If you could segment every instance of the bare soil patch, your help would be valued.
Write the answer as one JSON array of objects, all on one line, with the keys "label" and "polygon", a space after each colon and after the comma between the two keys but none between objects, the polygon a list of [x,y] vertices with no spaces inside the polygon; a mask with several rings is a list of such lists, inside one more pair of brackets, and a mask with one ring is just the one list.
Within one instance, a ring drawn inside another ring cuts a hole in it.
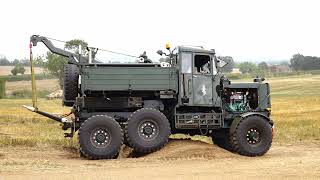
[{"label": "bare soil patch", "polygon": [[164,148],[157,152],[136,158],[128,158],[133,151],[128,147],[124,147],[118,159],[110,160],[100,160],[94,161],[81,158],[75,149],[34,148],[16,147],[15,148],[3,147],[0,150],[0,178],[9,179],[131,179],[231,179],[303,179],[320,179],[320,146],[316,144],[300,145],[285,145],[287,146],[274,145],[266,155],[261,157],[246,157],[231,153],[214,145],[208,144],[202,142],[187,140],[172,140]]}]

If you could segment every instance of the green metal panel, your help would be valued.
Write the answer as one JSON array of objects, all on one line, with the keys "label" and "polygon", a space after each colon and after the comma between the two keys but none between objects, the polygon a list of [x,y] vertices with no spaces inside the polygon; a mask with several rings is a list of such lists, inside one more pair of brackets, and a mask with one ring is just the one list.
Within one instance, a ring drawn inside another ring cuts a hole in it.
[{"label": "green metal panel", "polygon": [[193,75],[193,104],[196,105],[204,105],[211,106],[213,102],[212,97],[212,92],[213,94],[212,87],[212,75],[207,75],[195,74],[197,75]]},{"label": "green metal panel", "polygon": [[130,89],[134,91],[155,91],[172,89],[173,90],[177,90],[177,76],[175,68],[153,67],[99,67],[92,66],[84,68],[84,72],[81,78],[82,83],[82,87],[84,90],[99,91],[125,91]]},{"label": "green metal panel", "polygon": [[260,84],[260,85],[258,89],[259,99],[258,101],[260,109],[266,109],[271,107],[270,92],[270,87],[268,83],[263,83],[265,84]]}]

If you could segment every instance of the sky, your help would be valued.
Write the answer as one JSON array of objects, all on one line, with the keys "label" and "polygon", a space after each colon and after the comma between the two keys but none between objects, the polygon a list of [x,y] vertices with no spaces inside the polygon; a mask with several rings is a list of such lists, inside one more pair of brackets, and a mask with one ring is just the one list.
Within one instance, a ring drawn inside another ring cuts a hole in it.
[{"label": "sky", "polygon": [[[235,61],[265,61],[288,60],[296,53],[313,56],[320,56],[320,25],[319,21],[320,15],[319,7],[320,1],[304,0],[219,0],[195,0],[191,1],[183,0],[94,0],[87,1],[78,0],[2,0],[0,8],[0,21],[1,25],[0,42],[0,54],[5,55],[9,60],[25,58],[29,56],[28,44],[31,35],[36,34],[62,40],[83,39],[91,46],[139,56],[143,51],[147,51],[147,55],[153,59],[161,58],[155,52],[160,49],[165,49],[165,44],[170,43],[172,47],[179,45],[189,45],[202,46],[209,49],[215,49],[218,55],[233,57]],[[47,49],[40,44],[32,49],[36,55],[46,54]],[[113,58],[126,59],[126,57],[118,57],[100,52],[98,58]],[[63,47],[63,44],[54,42],[58,47]]]}]

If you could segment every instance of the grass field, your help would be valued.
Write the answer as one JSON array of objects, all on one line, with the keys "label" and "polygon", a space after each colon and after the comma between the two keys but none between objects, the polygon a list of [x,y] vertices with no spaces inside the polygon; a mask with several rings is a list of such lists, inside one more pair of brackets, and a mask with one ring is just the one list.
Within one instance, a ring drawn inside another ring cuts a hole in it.
[{"label": "grass field", "polygon": [[[9,95],[14,91],[21,90],[27,90],[31,91],[31,81],[13,81],[11,82],[6,82],[6,94]],[[38,91],[48,91],[50,92],[55,91],[60,89],[60,88],[58,84],[58,80],[56,79],[49,79],[45,80],[37,80],[36,82]]]},{"label": "grass field", "polygon": [[[280,144],[311,143],[320,143],[320,75],[305,75],[307,76],[283,78],[285,77],[269,79],[268,81],[271,85],[272,113],[272,119],[274,119],[276,127],[275,143]],[[36,114],[29,112],[20,106],[26,104],[31,104],[31,99],[0,99],[0,146],[41,146],[64,147],[75,147],[76,137],[73,141],[63,138],[63,133],[58,123]],[[61,100],[51,100],[39,99],[38,106],[45,111],[57,113],[67,113],[70,109],[61,106]],[[57,80],[43,80],[38,83],[40,89],[48,88],[49,89],[56,87]],[[9,90],[18,89],[25,87],[29,88],[29,82],[13,82],[8,86]],[[208,141],[207,138],[203,138],[204,141]]]},{"label": "grass field", "polygon": [[[11,70],[15,67],[13,66],[0,66],[0,76],[5,75],[11,75]],[[38,74],[42,73],[45,70],[41,67],[35,67],[35,73]],[[26,67],[26,66],[24,67],[26,71],[25,70],[25,74],[31,74],[31,72],[30,67]]]},{"label": "grass field", "polygon": [[276,123],[276,135],[275,142],[280,143],[316,142],[320,143],[320,76],[307,75],[300,77],[280,78],[270,79],[271,88],[272,94],[272,117]]}]

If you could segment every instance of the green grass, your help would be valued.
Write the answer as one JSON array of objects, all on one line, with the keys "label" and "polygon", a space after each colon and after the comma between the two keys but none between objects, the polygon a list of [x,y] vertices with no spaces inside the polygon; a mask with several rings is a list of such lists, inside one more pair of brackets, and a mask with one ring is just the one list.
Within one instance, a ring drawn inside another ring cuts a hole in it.
[{"label": "green grass", "polygon": [[[23,89],[22,90],[18,90],[12,91],[10,95],[6,97],[9,98],[17,99],[22,98],[30,98],[28,99],[32,98],[32,92],[31,90]],[[39,90],[38,92],[37,90],[37,94],[36,92],[38,98],[44,98],[49,94],[51,93],[47,90]]]},{"label": "green grass", "polygon": [[[17,146],[40,147],[48,147],[46,146],[61,148],[72,148],[77,147],[77,139],[75,138],[70,140],[65,138],[62,130],[60,124],[54,121],[47,118],[34,113],[30,112],[20,106],[25,104],[30,105],[32,100],[26,99],[2,99],[0,102],[0,146]],[[50,112],[61,113],[65,113],[69,112],[69,108],[61,107],[61,100],[50,100],[40,99],[38,103],[42,110]]]},{"label": "green grass", "polygon": [[[17,76],[11,75],[6,75],[0,76],[0,78],[2,78],[9,82],[16,81],[22,81],[31,80],[31,75],[29,74],[25,74],[21,75],[15,75]],[[48,74],[44,73],[40,73],[42,74],[35,74],[35,79],[38,80],[50,79],[54,79],[57,78],[52,75],[47,73]]]}]

